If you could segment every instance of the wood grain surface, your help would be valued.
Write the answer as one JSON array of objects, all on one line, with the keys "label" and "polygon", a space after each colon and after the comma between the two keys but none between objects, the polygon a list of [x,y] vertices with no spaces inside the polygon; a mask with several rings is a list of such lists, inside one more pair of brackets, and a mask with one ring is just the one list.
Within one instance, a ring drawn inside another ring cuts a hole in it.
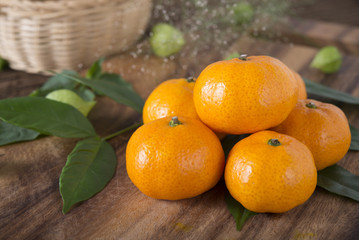
[{"label": "wood grain surface", "polygon": [[286,36],[287,41],[295,44],[306,45],[312,46],[318,48],[323,47],[327,45],[333,45],[337,47],[342,53],[354,55],[359,55],[359,26],[354,26],[346,25],[335,23],[331,23],[320,21],[294,18],[290,18],[280,29],[276,29],[283,34],[282,35]]},{"label": "wood grain surface", "polygon": [[[280,214],[258,214],[248,221],[241,232],[236,231],[234,220],[226,208],[224,200],[225,187],[222,180],[211,190],[195,198],[177,201],[168,201],[151,199],[140,192],[131,182],[127,175],[125,165],[125,148],[131,132],[110,140],[110,144],[115,148],[118,159],[118,165],[115,175],[106,188],[91,199],[80,204],[65,215],[61,214],[62,202],[59,192],[58,179],[62,168],[76,141],[54,137],[44,137],[35,141],[9,145],[0,148],[0,239],[359,239],[359,203],[352,200],[332,194],[318,187],[312,197],[304,204],[286,213]],[[309,68],[309,64],[317,50],[312,47],[262,41],[249,38],[241,38],[227,52],[245,52],[252,55],[270,55],[278,58],[305,77],[359,97],[359,56],[345,56],[342,69],[336,74],[326,75]],[[172,77],[179,77],[198,74],[202,66],[220,58],[217,53],[210,54],[206,53],[205,57],[199,56],[198,66],[194,60],[187,68],[182,68],[183,58],[165,62],[155,57],[145,58],[131,58],[128,54],[108,60],[104,65],[107,70],[120,73],[145,97],[159,82]],[[125,127],[141,118],[139,114],[108,99],[102,98],[89,117],[99,134],[106,134]],[[31,75],[10,71],[0,73],[1,98],[27,95],[46,80],[46,77]],[[349,152],[339,164],[359,176],[359,152]],[[347,115],[351,124],[359,128],[359,106],[331,102],[339,105]],[[130,70],[134,64],[137,69]]]}]

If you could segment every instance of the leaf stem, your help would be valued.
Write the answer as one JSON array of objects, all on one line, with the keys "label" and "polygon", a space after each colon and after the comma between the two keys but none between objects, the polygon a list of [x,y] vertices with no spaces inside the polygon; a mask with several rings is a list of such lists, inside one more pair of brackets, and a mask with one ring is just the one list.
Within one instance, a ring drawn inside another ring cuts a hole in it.
[{"label": "leaf stem", "polygon": [[141,121],[140,123],[136,123],[128,127],[116,132],[111,134],[107,136],[102,138],[102,140],[104,140],[105,141],[110,139],[116,136],[131,130],[136,128],[142,125],[143,124]]}]

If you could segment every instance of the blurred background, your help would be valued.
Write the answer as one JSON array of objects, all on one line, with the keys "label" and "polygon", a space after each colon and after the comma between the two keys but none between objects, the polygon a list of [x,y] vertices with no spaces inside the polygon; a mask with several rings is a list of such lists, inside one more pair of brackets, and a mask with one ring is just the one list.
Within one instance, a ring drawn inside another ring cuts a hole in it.
[{"label": "blurred background", "polygon": [[[66,69],[81,71],[87,68],[96,60],[102,57],[110,59],[118,55],[117,59],[106,63],[106,70],[123,73],[125,69],[145,71],[143,65],[137,68],[135,59],[140,58],[150,61],[176,62],[182,70],[177,70],[176,75],[196,75],[201,68],[210,62],[224,58],[230,54],[233,43],[243,36],[251,41],[264,40],[292,45],[305,45],[317,48],[330,44],[336,45],[341,52],[348,54],[359,54],[357,28],[359,24],[359,0],[343,0],[339,2],[334,0],[254,0],[250,1],[228,0],[188,0],[184,1],[164,0],[116,0],[76,1],[70,0],[58,1],[36,0],[14,1],[0,0],[0,44],[1,68],[40,74],[49,75],[48,70],[59,71]],[[159,23],[165,23],[174,29],[160,28],[154,35],[154,27]],[[125,57],[132,66],[123,65],[120,59]],[[349,34],[349,40],[339,41],[335,38],[348,38]],[[6,68],[5,59],[10,63]],[[159,73],[152,73],[156,78]],[[3,72],[0,76],[6,77]]]}]

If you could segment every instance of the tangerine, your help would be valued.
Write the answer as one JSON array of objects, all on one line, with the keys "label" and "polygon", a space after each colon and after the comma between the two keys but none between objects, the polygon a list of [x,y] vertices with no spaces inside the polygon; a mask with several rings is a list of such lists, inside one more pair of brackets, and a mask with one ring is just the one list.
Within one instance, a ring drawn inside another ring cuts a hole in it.
[{"label": "tangerine", "polygon": [[304,80],[302,78],[296,71],[292,70],[293,73],[296,80],[297,80],[298,86],[298,99],[307,99],[306,85],[305,84]]},{"label": "tangerine", "polygon": [[195,83],[193,78],[184,79],[186,78],[181,78],[179,79],[171,79],[163,82],[154,89],[146,100],[143,111],[143,122],[146,123],[161,118],[169,116],[182,116],[194,118],[199,120],[193,101],[193,90]]},{"label": "tangerine", "polygon": [[286,65],[279,60],[268,56],[255,56],[247,57],[242,55],[241,57],[228,60],[219,61],[211,64],[202,71],[196,81],[193,94],[195,107],[200,119],[210,128],[216,132],[221,132],[233,134],[238,134],[251,133],[273,127],[283,122],[295,105],[298,98],[298,84],[291,71]]},{"label": "tangerine", "polygon": [[231,195],[246,208],[251,211],[261,213],[265,212],[280,213],[287,211],[305,202],[311,196],[315,189],[317,182],[317,173],[312,154],[307,146],[294,138],[289,136],[271,131],[259,131],[240,141],[233,147],[228,156],[224,177],[226,185]]},{"label": "tangerine", "polygon": [[308,99],[306,100],[299,100],[296,106],[283,123],[273,129],[275,131],[289,135],[299,140],[309,147],[314,157],[317,170],[321,170],[336,163],[344,157],[350,147],[351,139],[351,134],[348,120],[342,110],[334,105],[314,100]]},{"label": "tangerine", "polygon": [[224,167],[224,153],[220,141],[214,133],[200,121],[195,119],[184,117],[165,117],[145,124],[136,130],[129,140],[126,151],[126,165],[128,176],[137,188],[146,195],[158,199],[175,200],[189,198],[199,195],[215,186],[222,176]]}]

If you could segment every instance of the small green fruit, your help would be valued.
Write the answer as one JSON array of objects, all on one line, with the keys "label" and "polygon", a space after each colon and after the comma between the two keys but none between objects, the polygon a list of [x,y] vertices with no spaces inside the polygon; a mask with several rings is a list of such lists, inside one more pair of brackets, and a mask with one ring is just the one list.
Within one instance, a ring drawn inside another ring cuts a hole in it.
[{"label": "small green fruit", "polygon": [[162,23],[160,23],[155,25],[152,29],[150,39],[149,39],[151,47],[156,56],[166,57],[174,54],[180,51],[183,46],[185,42],[182,32],[177,29],[174,27],[168,24]]},{"label": "small green fruit", "polygon": [[46,95],[46,98],[49,99],[68,104],[74,107],[80,111],[84,116],[87,116],[90,111],[94,106],[96,103],[96,101],[88,101],[90,102],[85,101],[78,95],[74,92],[70,90],[66,89],[59,89],[61,90],[56,90]]},{"label": "small green fruit", "polygon": [[251,4],[246,2],[241,2],[236,4],[235,4],[232,9],[233,10],[234,18],[237,24],[243,24],[250,23],[252,20],[254,16],[254,10]]},{"label": "small green fruit", "polygon": [[319,51],[314,58],[310,66],[313,68],[319,69],[321,71],[325,73],[333,73],[337,72],[340,68],[342,63],[342,57],[340,53],[336,47],[332,46],[326,46],[319,50]]}]

